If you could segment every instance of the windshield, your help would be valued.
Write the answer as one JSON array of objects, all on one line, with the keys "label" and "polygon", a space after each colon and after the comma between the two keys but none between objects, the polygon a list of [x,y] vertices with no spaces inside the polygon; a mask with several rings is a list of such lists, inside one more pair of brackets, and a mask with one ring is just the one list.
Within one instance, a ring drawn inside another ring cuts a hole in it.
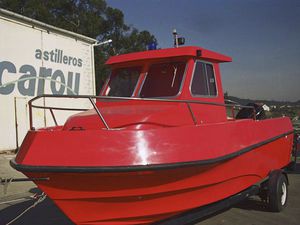
[{"label": "windshield", "polygon": [[141,68],[134,67],[132,68],[126,68],[118,69],[112,72],[112,75],[106,91],[106,95],[109,96],[126,97],[130,97],[132,96],[134,91],[140,74]]},{"label": "windshield", "polygon": [[179,93],[182,81],[184,74],[186,63],[182,62],[172,62],[170,63],[165,63],[155,64],[151,65],[148,72],[144,83],[140,93],[140,97],[160,97],[175,96]]}]

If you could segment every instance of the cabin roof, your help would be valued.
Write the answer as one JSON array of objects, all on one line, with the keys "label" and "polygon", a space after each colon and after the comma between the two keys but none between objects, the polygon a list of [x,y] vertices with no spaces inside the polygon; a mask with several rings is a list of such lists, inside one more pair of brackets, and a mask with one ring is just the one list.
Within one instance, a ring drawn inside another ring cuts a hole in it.
[{"label": "cabin roof", "polygon": [[219,62],[231,62],[232,58],[228,56],[215,52],[199,47],[191,46],[189,46],[185,47],[171,48],[154,50],[124,54],[110,57],[105,64],[109,65],[128,62],[137,61],[156,59],[164,58],[179,57],[195,57],[201,59],[205,59],[210,61]]}]

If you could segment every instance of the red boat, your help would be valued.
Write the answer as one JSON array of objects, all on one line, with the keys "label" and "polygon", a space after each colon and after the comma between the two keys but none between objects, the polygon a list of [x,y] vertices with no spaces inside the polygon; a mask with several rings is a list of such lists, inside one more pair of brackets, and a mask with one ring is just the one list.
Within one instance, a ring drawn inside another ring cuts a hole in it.
[{"label": "red boat", "polygon": [[[85,225],[90,224],[99,225],[150,224],[188,211],[201,206],[206,206],[235,195],[259,183],[269,192],[265,195],[274,211],[280,211],[286,204],[288,178],[281,170],[290,163],[293,140],[293,129],[289,118],[264,119],[262,108],[258,105],[242,106],[231,104],[225,104],[220,74],[219,63],[232,61],[230,57],[198,47],[178,47],[113,56],[106,63],[113,69],[99,96],[39,96],[29,101],[31,120],[31,127],[14,161],[10,161],[12,166],[30,178],[37,178],[35,182],[75,224]],[[90,100],[93,109],[73,115],[62,125],[37,129],[33,128],[32,108],[41,107],[54,111],[61,110],[57,107],[38,106],[33,103],[40,98],[84,98]],[[50,178],[45,181],[38,178]]]}]

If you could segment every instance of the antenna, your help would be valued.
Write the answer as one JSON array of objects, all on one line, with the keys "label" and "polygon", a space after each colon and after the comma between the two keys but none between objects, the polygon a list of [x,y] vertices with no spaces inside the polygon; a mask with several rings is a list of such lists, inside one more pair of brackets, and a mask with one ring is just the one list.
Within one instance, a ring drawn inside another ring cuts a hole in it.
[{"label": "antenna", "polygon": [[178,35],[176,29],[173,29],[173,33],[174,43],[174,47],[177,48],[178,46]]},{"label": "antenna", "polygon": [[176,48],[180,47],[178,46],[180,45],[184,45],[185,43],[185,38],[183,37],[178,37],[178,33],[177,33],[176,29],[173,29],[174,46]]}]

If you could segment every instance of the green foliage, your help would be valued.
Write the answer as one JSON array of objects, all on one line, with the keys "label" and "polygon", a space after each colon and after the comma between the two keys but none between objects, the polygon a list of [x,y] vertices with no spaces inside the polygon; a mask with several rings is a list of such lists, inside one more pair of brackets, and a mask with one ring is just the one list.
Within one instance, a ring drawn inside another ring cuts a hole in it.
[{"label": "green foliage", "polygon": [[100,41],[104,41],[109,39],[113,39],[113,44],[109,46],[103,46],[95,48],[96,89],[98,94],[101,85],[108,74],[108,69],[104,64],[109,56],[136,51],[142,51],[146,49],[146,45],[151,42],[156,41],[155,37],[147,31],[138,31],[137,29],[125,24],[123,12],[118,9],[109,7],[104,0],[21,0],[0,0],[0,7],[23,15],[55,26],[81,34],[94,38]]}]

